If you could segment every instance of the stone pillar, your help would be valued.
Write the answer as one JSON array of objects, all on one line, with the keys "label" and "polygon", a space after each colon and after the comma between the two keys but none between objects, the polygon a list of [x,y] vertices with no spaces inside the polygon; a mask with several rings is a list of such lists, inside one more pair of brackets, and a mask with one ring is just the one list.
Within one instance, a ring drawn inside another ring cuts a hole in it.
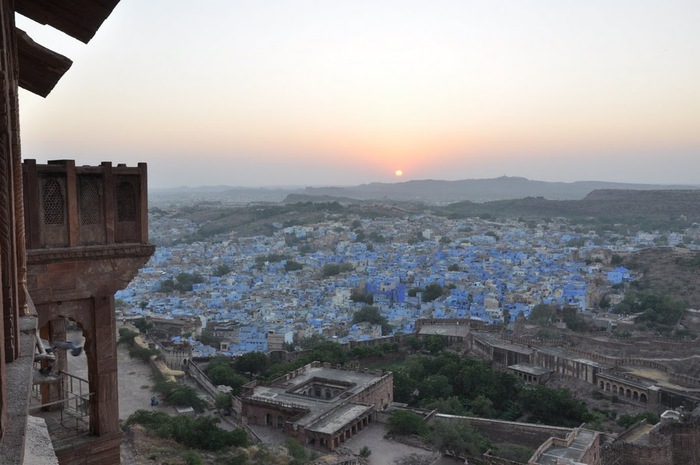
[{"label": "stone pillar", "polygon": [[118,376],[117,370],[116,325],[114,311],[114,300],[112,295],[103,295],[93,298],[94,312],[94,327],[86,341],[86,348],[89,370],[89,379],[90,391],[93,395],[90,401],[90,428],[92,433],[99,436],[119,431]]},{"label": "stone pillar", "polygon": [[[58,318],[48,322],[47,326],[41,330],[41,337],[50,341],[66,341],[66,327],[64,318]],[[62,399],[64,394],[62,384],[59,380],[54,382],[46,383],[42,384],[41,391],[42,403],[48,403],[58,401]],[[67,370],[67,351],[59,350],[54,353],[56,359],[53,363],[53,373],[56,374],[62,370]],[[59,404],[49,407],[49,410],[59,410],[64,408],[64,404]],[[42,362],[42,365],[48,365],[49,362]]]}]

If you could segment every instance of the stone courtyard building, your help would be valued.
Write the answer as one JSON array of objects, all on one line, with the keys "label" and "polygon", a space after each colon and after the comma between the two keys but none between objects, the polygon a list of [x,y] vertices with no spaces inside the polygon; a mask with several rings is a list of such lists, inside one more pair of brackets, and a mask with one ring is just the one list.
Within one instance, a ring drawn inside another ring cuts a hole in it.
[{"label": "stone courtyard building", "polygon": [[376,412],[383,410],[392,402],[393,373],[380,370],[374,372],[359,369],[333,368],[327,363],[313,362],[275,380],[268,385],[261,385],[254,381],[244,386],[241,398],[243,424],[250,426],[265,426],[279,429],[287,435],[295,438],[303,444],[333,451],[375,420]]}]

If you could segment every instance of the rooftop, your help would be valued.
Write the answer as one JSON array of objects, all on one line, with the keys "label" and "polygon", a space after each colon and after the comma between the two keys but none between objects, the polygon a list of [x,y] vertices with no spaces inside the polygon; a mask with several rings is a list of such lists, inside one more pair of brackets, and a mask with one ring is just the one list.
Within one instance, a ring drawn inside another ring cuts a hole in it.
[{"label": "rooftop", "polygon": [[527,364],[516,364],[508,366],[508,368],[514,370],[536,376],[541,376],[552,372],[554,370],[538,366]]},{"label": "rooftop", "polygon": [[419,335],[438,335],[443,336],[466,337],[470,330],[468,326],[450,325],[425,325],[420,328]]},{"label": "rooftop", "polygon": [[559,441],[552,443],[552,446],[542,453],[536,463],[543,465],[574,464],[581,463],[581,460],[596,439],[598,433],[588,430],[578,429],[575,437],[567,446],[564,444],[558,444]]},{"label": "rooftop", "polygon": [[[277,403],[308,412],[295,421],[295,424],[310,430],[321,432],[333,432],[339,429],[346,423],[372,409],[373,406],[351,402],[354,396],[380,382],[387,372],[380,373],[338,369],[310,364],[276,381],[272,385],[255,387],[253,393],[245,398],[246,400]],[[327,386],[332,393],[329,398],[323,393],[323,397],[312,397],[313,391],[317,386],[325,390]]]}]

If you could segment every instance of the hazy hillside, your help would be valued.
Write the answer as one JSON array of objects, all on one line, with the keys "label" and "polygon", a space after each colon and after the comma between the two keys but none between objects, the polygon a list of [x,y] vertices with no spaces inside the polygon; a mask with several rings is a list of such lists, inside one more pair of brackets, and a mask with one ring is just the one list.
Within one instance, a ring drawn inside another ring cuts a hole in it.
[{"label": "hazy hillside", "polygon": [[570,183],[535,181],[520,177],[504,177],[489,179],[470,179],[454,181],[419,180],[396,183],[374,183],[351,187],[308,187],[296,193],[317,196],[325,196],[335,198],[351,198],[361,200],[380,200],[385,199],[434,203],[448,203],[466,200],[474,202],[481,202],[532,197],[542,197],[553,200],[575,200],[583,198],[594,190],[607,189],[648,190],[693,189],[698,186],[679,186],[617,183],[593,181],[583,181]]},{"label": "hazy hillside", "polygon": [[700,190],[599,190],[592,192],[580,200],[550,200],[540,197],[531,197],[513,200],[501,200],[482,203],[467,202],[458,202],[445,207],[445,211],[456,215],[469,216],[479,215],[541,217],[594,218],[598,220],[622,223],[639,221],[664,223],[681,219],[688,222],[700,222]]},{"label": "hazy hillside", "polygon": [[151,203],[160,205],[175,202],[195,203],[206,202],[216,202],[225,205],[243,205],[254,202],[279,202],[285,200],[289,202],[309,201],[318,202],[338,201],[347,203],[365,200],[378,201],[392,201],[437,204],[446,204],[463,201],[482,202],[533,197],[542,197],[552,200],[581,200],[594,190],[661,190],[696,189],[700,186],[633,184],[592,181],[583,181],[570,183],[535,181],[520,177],[503,177],[489,179],[470,179],[454,181],[428,180],[418,180],[394,183],[374,183],[344,187],[308,187],[304,188],[286,187],[265,187],[257,188],[222,186],[184,187],[161,189],[150,189],[149,194]]},{"label": "hazy hillside", "polygon": [[[641,274],[640,278],[634,282],[634,288],[644,292],[669,295],[681,300],[691,308],[700,309],[700,253],[681,248],[662,247],[641,250],[624,256],[624,265]],[[696,314],[692,314],[693,319],[697,322],[696,327],[700,324],[700,317]]]}]

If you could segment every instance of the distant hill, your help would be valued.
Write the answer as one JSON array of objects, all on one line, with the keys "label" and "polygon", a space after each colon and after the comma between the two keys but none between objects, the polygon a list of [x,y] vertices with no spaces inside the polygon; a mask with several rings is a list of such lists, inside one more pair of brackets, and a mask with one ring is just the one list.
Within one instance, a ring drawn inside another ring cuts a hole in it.
[{"label": "distant hill", "polygon": [[[623,265],[641,274],[640,278],[634,282],[634,288],[644,292],[649,292],[657,294],[669,295],[681,300],[691,308],[700,310],[700,253],[681,248],[661,247],[645,249],[624,255]],[[700,318],[694,313],[695,325],[696,329],[700,323]]]},{"label": "distant hill", "polygon": [[350,187],[308,187],[294,193],[312,196],[324,196],[328,198],[347,198],[361,200],[394,200],[445,204],[466,200],[474,202],[482,202],[530,197],[542,197],[552,200],[573,200],[582,199],[593,191],[603,189],[650,190],[696,189],[700,186],[637,184],[591,181],[580,181],[571,183],[535,181],[520,177],[504,177],[488,179],[470,179],[454,181],[426,180],[418,180],[396,183],[373,183]]},{"label": "distant hill", "polygon": [[480,203],[467,201],[451,204],[443,208],[446,212],[462,216],[476,216],[480,215],[538,217],[595,218],[599,221],[630,224],[635,222],[668,223],[682,219],[685,223],[700,222],[700,190],[606,190],[595,190],[580,200],[550,200],[540,197],[530,197],[513,200],[503,200]]},{"label": "distant hill", "polygon": [[338,201],[344,203],[356,201],[394,201],[433,204],[445,204],[463,201],[483,202],[534,197],[541,197],[552,200],[581,200],[594,190],[661,190],[698,189],[700,186],[636,184],[594,181],[558,182],[535,181],[520,177],[503,177],[487,179],[469,179],[453,181],[435,180],[417,180],[394,183],[372,183],[355,186],[337,187],[235,187],[222,185],[213,186],[165,188],[153,188],[148,191],[151,201],[162,202],[179,200],[191,203],[203,201],[216,201],[226,205],[234,204],[241,205],[253,202],[278,202],[286,199],[286,202],[319,202]]},{"label": "distant hill", "polygon": [[219,186],[185,187],[167,188],[155,188],[149,189],[149,200],[152,205],[158,205],[172,203],[179,203],[194,204],[204,202],[213,202],[225,205],[244,205],[257,202],[280,202],[291,192],[299,188],[236,187],[221,185]]}]

